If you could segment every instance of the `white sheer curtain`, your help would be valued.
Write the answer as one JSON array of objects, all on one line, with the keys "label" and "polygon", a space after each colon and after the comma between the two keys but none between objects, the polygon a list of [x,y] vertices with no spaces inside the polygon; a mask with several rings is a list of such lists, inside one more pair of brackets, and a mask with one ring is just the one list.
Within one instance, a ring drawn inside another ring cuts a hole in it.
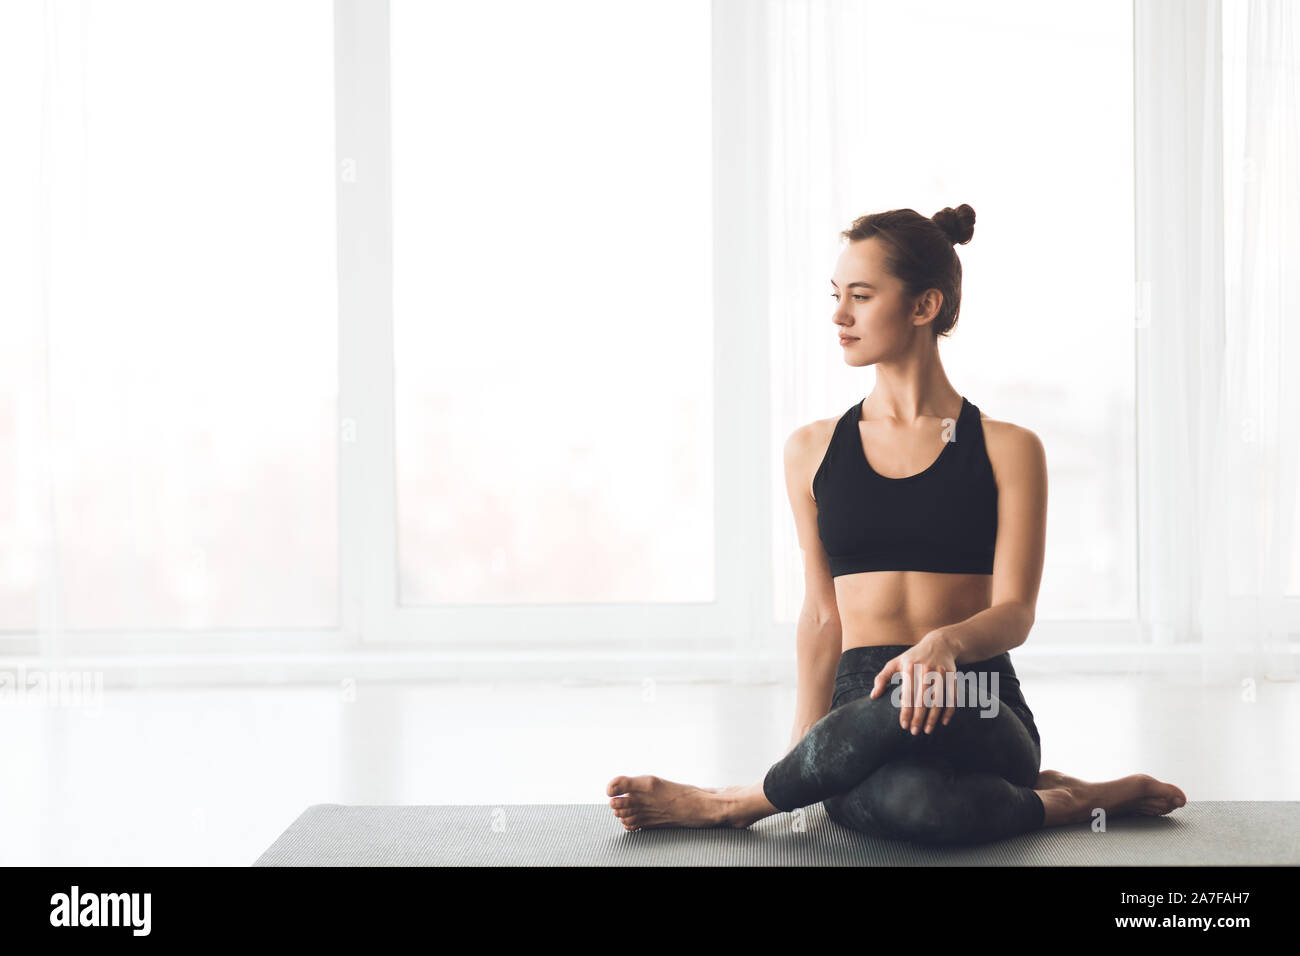
[{"label": "white sheer curtain", "polygon": [[1229,683],[1294,675],[1294,658],[1287,653],[1287,633],[1297,631],[1297,439],[1300,281],[1300,200],[1297,193],[1297,13],[1291,0],[1246,0],[1226,3],[1137,0],[1138,126],[1139,428],[1141,612],[1145,635],[1155,644],[1199,646],[1204,680]]}]

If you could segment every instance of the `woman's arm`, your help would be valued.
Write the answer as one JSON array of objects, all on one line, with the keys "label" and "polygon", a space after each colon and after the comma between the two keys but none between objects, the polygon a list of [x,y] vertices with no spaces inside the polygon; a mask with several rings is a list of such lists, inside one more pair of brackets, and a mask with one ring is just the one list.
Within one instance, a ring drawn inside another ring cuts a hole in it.
[{"label": "woman's arm", "polygon": [[805,595],[797,625],[797,700],[789,750],[793,747],[814,724],[829,712],[835,676],[842,645],[842,629],[828,560],[818,534],[816,503],[811,494],[810,480],[829,440],[828,429],[815,423],[797,428],[787,440],[783,451],[787,491],[805,564]]},{"label": "woman's arm", "polygon": [[797,697],[793,728],[787,750],[792,749],[814,724],[829,713],[835,676],[841,651],[842,632],[838,622],[819,622],[806,604],[797,624]]},{"label": "woman's arm", "polygon": [[958,666],[990,658],[1024,643],[1034,622],[1036,602],[1044,563],[1047,502],[1047,471],[1044,448],[1034,432],[1009,423],[985,421],[984,426],[985,441],[998,489],[998,522],[990,607],[960,622],[937,629],[928,636],[948,646]]}]

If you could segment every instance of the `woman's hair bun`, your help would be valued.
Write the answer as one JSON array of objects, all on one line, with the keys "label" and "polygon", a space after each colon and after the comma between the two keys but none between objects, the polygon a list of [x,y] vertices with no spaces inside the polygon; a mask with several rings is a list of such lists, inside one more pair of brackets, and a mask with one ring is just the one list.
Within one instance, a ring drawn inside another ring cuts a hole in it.
[{"label": "woman's hair bun", "polygon": [[972,239],[975,220],[975,213],[971,205],[963,204],[955,208],[947,207],[934,214],[931,219],[949,238],[953,244],[964,244]]}]

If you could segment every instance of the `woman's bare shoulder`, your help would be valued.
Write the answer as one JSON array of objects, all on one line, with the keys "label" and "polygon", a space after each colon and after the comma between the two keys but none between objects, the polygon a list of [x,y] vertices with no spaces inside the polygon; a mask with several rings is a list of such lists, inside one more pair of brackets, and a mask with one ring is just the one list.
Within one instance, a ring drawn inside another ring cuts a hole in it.
[{"label": "woman's bare shoulder", "polygon": [[824,454],[828,446],[831,435],[838,420],[838,416],[830,416],[825,418],[817,419],[798,426],[788,436],[785,447],[787,457],[803,458],[819,451]]},{"label": "woman's bare shoulder", "polygon": [[813,498],[811,487],[812,479],[828,450],[838,416],[830,416],[811,421],[796,427],[787,438],[784,450],[784,460],[788,481],[791,489],[798,487],[806,490],[809,498]]},{"label": "woman's bare shoulder", "polygon": [[988,455],[996,466],[1003,462],[1012,467],[1032,465],[1045,459],[1043,444],[1037,434],[1026,426],[989,417],[981,411],[980,419]]}]

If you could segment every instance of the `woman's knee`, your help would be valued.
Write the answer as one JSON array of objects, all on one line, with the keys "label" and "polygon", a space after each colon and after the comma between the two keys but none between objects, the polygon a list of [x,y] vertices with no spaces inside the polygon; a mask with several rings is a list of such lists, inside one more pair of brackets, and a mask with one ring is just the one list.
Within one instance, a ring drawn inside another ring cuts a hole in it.
[{"label": "woman's knee", "polygon": [[898,761],[874,775],[870,786],[863,794],[872,815],[891,836],[915,842],[945,844],[964,842],[975,823],[970,816],[976,809],[955,796],[951,786],[953,770],[946,764],[921,761]]},{"label": "woman's knee", "polygon": [[891,836],[871,815],[861,801],[859,792],[855,790],[825,799],[822,803],[829,819],[837,825],[871,836],[886,837]]}]

